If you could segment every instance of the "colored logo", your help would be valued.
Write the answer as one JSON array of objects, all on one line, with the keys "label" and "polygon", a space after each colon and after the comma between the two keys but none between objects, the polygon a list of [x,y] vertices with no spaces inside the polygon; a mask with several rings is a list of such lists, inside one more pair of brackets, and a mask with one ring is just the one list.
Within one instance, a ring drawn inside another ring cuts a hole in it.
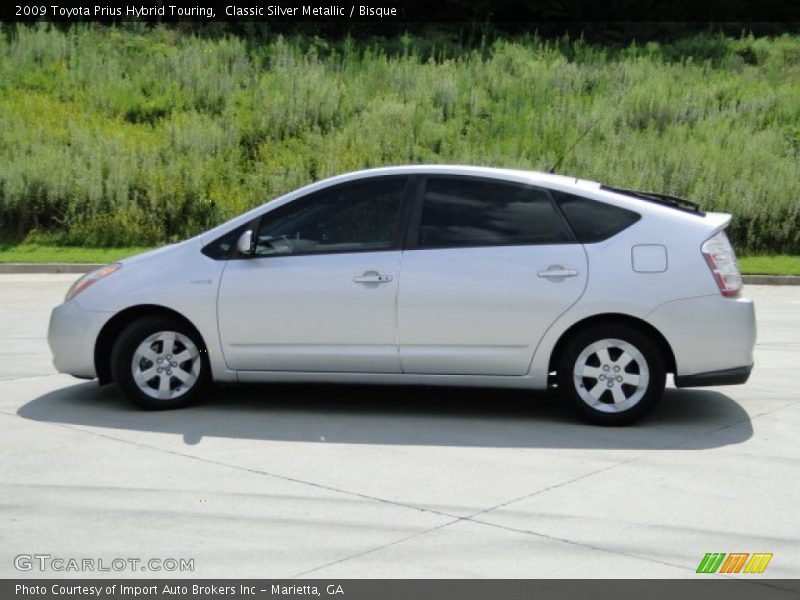
[{"label": "colored logo", "polygon": [[706,553],[696,570],[697,573],[721,573],[730,574],[743,573],[750,574],[763,573],[774,555],[770,553]]}]

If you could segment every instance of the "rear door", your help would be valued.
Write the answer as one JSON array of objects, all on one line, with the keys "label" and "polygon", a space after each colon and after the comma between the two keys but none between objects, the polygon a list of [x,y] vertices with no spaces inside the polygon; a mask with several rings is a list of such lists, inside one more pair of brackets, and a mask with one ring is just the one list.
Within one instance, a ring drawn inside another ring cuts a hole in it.
[{"label": "rear door", "polygon": [[414,213],[402,263],[398,301],[398,338],[403,372],[421,374],[468,374],[517,376],[527,374],[534,349],[548,327],[582,295],[587,279],[587,259],[582,245],[576,242],[547,190],[498,179],[455,176],[429,176],[420,180]]}]

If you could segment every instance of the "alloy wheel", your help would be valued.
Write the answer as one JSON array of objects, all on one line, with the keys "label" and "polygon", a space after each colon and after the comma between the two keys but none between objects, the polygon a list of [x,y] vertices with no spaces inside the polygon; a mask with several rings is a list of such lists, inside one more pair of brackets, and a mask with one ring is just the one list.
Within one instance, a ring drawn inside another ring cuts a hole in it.
[{"label": "alloy wheel", "polygon": [[619,413],[630,409],[638,403],[646,393],[650,378],[650,372],[647,362],[641,352],[630,343],[619,339],[601,339],[587,346],[579,355],[575,363],[573,373],[575,388],[581,400],[594,409],[607,413]]},{"label": "alloy wheel", "polygon": [[134,382],[143,393],[152,398],[160,400],[172,400],[182,396],[192,389],[199,377],[201,366],[200,352],[194,342],[186,335],[173,331],[160,331],[149,336],[139,344],[134,352],[131,365]]}]

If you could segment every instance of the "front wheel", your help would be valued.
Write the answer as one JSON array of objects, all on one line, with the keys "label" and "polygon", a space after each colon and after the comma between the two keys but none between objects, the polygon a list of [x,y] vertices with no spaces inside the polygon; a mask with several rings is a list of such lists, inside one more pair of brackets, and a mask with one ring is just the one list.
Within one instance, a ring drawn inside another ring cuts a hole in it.
[{"label": "front wheel", "polygon": [[194,402],[208,379],[209,366],[204,345],[195,332],[179,321],[168,317],[154,316],[139,319],[130,324],[119,336],[113,349],[111,359],[113,378],[126,396],[139,407],[148,410],[155,410],[181,408]]},{"label": "front wheel", "polygon": [[604,425],[625,425],[640,420],[652,410],[663,393],[666,377],[666,370],[662,352],[650,337],[631,327],[622,324],[597,326],[579,333],[568,342],[557,367],[557,377],[559,389],[583,418],[592,423]]}]

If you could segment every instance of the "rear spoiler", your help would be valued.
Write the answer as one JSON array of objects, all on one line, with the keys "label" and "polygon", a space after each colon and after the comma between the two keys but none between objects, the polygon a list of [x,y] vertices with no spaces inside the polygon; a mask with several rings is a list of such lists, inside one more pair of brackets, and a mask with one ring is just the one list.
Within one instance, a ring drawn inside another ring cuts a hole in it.
[{"label": "rear spoiler", "polygon": [[706,214],[700,208],[699,204],[687,199],[667,194],[634,190],[601,185],[600,189],[633,197],[647,201],[653,202],[702,216]]},{"label": "rear spoiler", "polygon": [[714,212],[707,213],[704,213],[705,218],[704,225],[708,225],[710,233],[709,236],[713,236],[726,228],[732,219],[731,214]]}]

